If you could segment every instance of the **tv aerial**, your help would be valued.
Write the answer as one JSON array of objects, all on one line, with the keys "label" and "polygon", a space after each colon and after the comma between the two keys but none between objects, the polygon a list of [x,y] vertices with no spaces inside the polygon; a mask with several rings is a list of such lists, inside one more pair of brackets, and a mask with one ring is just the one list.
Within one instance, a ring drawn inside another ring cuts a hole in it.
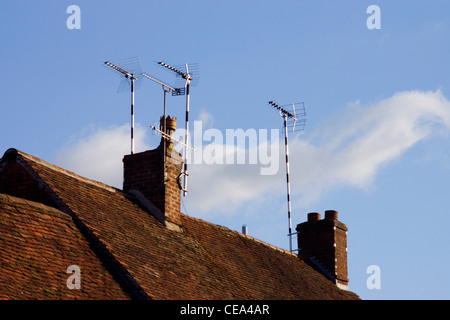
[{"label": "tv aerial", "polygon": [[193,81],[198,81],[198,77],[195,76],[198,70],[198,66],[196,64],[192,65],[187,64],[179,66],[171,66],[163,62],[158,62],[158,64],[167,69],[175,73],[178,78],[182,79],[184,85],[175,90],[172,90],[172,96],[186,95],[186,109],[185,132],[185,141],[184,146],[185,150],[184,155],[184,166],[183,170],[180,175],[179,178],[183,177],[183,184],[181,188],[183,192],[183,196],[186,196],[188,189],[187,190],[188,181],[187,162],[187,158],[189,146],[189,116],[190,94],[190,87]]},{"label": "tv aerial", "polygon": [[174,138],[167,134],[166,123],[166,94],[169,92],[175,92],[178,90],[156,78],[145,73],[140,74],[145,77],[162,86],[164,98],[163,119],[163,126],[159,129],[155,126],[149,126],[155,131],[162,135],[163,141],[163,152],[164,174],[164,178],[165,176],[164,183],[166,180],[166,151],[167,153],[166,146],[166,140],[172,140],[184,145],[184,143]]},{"label": "tv aerial", "polygon": [[131,154],[135,153],[134,152],[134,108],[135,98],[134,91],[139,87],[142,78],[136,76],[138,75],[140,76],[142,72],[142,65],[141,61],[139,57],[135,57],[131,58],[123,59],[114,62],[107,61],[103,63],[112,70],[121,76],[122,80],[118,88],[118,92],[126,91],[130,87],[131,95]]},{"label": "tv aerial", "polygon": [[[290,190],[289,167],[289,159],[288,136],[288,131],[294,132],[304,130],[306,119],[301,117],[306,117],[305,107],[303,102],[290,104],[291,105],[279,105],[272,101],[268,101],[269,105],[273,107],[279,111],[280,116],[282,116],[284,120],[285,143],[286,165],[287,198],[288,206],[289,238],[289,248],[292,253],[292,236],[291,207]],[[297,105],[297,111],[295,106]]]}]

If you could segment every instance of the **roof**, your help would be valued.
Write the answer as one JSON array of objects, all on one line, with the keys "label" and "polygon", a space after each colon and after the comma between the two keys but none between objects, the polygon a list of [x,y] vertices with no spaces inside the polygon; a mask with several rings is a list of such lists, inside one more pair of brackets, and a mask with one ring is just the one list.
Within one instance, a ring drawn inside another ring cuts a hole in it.
[{"label": "roof", "polygon": [[[222,226],[181,214],[183,232],[172,231],[166,228],[131,195],[109,186],[80,176],[15,149],[9,149],[0,161],[0,193],[8,193],[13,196],[0,195],[0,257],[4,265],[9,263],[8,272],[0,272],[0,283],[8,283],[7,287],[0,284],[0,298],[17,298],[21,292],[18,288],[30,288],[22,298],[35,299],[53,297],[64,299],[80,298],[115,299],[335,299],[359,299],[356,294],[340,289],[323,275],[294,254]],[[66,285],[67,276],[66,269],[69,264],[79,265],[82,273],[81,290],[69,290]],[[41,263],[35,262],[42,257],[50,257],[51,263]],[[33,274],[43,281],[36,279]]]},{"label": "roof", "polygon": [[[0,193],[0,258],[1,273],[0,280],[0,299],[129,299],[130,297],[116,281],[90,247],[89,242],[83,237],[70,216],[54,208],[38,203],[6,195]],[[68,267],[74,265],[82,266],[83,283],[82,290],[68,290],[66,282],[70,275],[66,273]]]}]

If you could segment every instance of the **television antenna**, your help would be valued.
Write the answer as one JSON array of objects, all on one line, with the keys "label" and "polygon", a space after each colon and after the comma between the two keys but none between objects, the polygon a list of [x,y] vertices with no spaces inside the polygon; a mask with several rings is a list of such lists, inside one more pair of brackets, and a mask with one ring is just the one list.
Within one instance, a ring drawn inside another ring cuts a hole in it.
[{"label": "television antenna", "polygon": [[154,126],[150,126],[156,131],[160,131],[162,138],[163,136],[163,153],[164,173],[164,178],[166,175],[166,140],[171,138],[170,137],[167,133],[166,124],[166,93],[170,92],[171,91],[176,91],[178,90],[153,77],[147,74],[143,73],[141,73],[141,75],[161,85],[164,93],[163,92],[164,95],[163,126],[162,130],[163,130],[165,131],[158,130]]},{"label": "television antenna", "polygon": [[[164,183],[168,182],[167,175],[167,171],[166,152],[167,154],[166,147],[166,140],[169,141],[176,142],[194,151],[196,151],[196,149],[192,147],[187,145],[183,142],[175,138],[169,133],[168,132],[166,128],[166,130],[162,129],[165,128],[165,124],[160,124],[160,128],[159,129],[154,125],[150,125],[151,128],[158,134],[160,134],[163,139],[164,147],[164,153],[163,151],[164,159]],[[183,189],[182,183],[181,183],[180,179],[182,175],[181,172],[177,177],[176,179],[180,189]],[[165,120],[164,123],[166,122]]]},{"label": "television antenna", "polygon": [[186,95],[186,109],[185,132],[185,141],[184,145],[185,149],[184,156],[184,166],[183,170],[180,175],[180,177],[183,176],[183,185],[181,188],[183,192],[183,196],[186,196],[188,190],[187,189],[188,176],[187,167],[187,159],[189,144],[189,115],[190,93],[190,86],[193,79],[192,67],[190,72],[189,67],[187,63],[183,66],[177,66],[173,67],[163,62],[158,62],[159,65],[172,71],[172,72],[176,73],[177,77],[181,77],[184,81],[184,87],[172,91],[172,96]]},{"label": "television antenna", "polygon": [[[304,130],[306,119],[301,117],[306,116],[305,108],[303,102],[299,103],[295,103],[288,105],[279,105],[272,101],[268,101],[269,105],[273,107],[279,111],[280,116],[282,116],[284,120],[285,143],[286,165],[287,196],[288,207],[289,237],[289,248],[292,253],[292,236],[291,207],[290,190],[289,167],[289,159],[288,136],[288,131],[292,131],[292,132]],[[295,105],[297,105],[297,111],[296,113]],[[288,107],[292,107],[292,109],[287,110]]]},{"label": "television antenna", "polygon": [[134,58],[123,59],[113,63],[109,61],[103,63],[113,71],[119,74],[123,78],[119,86],[118,92],[123,91],[129,87],[131,92],[131,154],[135,153],[134,152],[134,107],[135,99],[134,90],[138,88],[140,84],[140,78],[135,76],[142,73],[142,66],[141,61],[139,57],[132,57]]}]

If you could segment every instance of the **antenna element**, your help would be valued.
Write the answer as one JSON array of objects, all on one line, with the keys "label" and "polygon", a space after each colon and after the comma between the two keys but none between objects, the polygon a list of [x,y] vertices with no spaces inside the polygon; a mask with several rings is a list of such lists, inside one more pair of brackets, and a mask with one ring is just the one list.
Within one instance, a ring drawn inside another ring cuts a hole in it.
[{"label": "antenna element", "polygon": [[[125,82],[130,81],[131,97],[131,154],[135,153],[134,152],[134,105],[135,101],[134,97],[135,83],[138,79],[134,74],[139,74],[139,72],[142,68],[141,62],[139,57],[136,57],[128,59],[124,59],[117,63],[114,63],[107,61],[103,63],[112,70],[124,77]],[[119,86],[120,91],[121,86]]]},{"label": "antenna element", "polygon": [[[288,136],[288,122],[293,122],[292,126],[292,131],[296,131],[295,125],[298,120],[302,126],[296,128],[303,131],[306,120],[297,118],[301,116],[306,116],[304,107],[304,103],[297,103],[302,106],[301,113],[296,114],[295,107],[295,103],[291,105],[286,105],[280,106],[272,101],[268,101],[269,105],[277,109],[284,120],[285,142],[286,166],[287,197],[288,207],[288,211],[289,233],[288,232],[289,240],[289,248],[292,253],[292,235],[291,208],[290,190],[289,167],[289,159]],[[292,111],[286,110],[288,106],[292,106]]]},{"label": "antenna element", "polygon": [[184,88],[178,89],[172,91],[172,95],[186,95],[186,110],[185,133],[185,141],[184,148],[185,146],[184,161],[184,168],[182,173],[183,177],[183,185],[182,189],[184,197],[187,193],[187,183],[188,179],[187,166],[187,161],[189,137],[189,115],[190,93],[190,85],[192,78],[193,80],[191,73],[189,73],[189,68],[187,62],[184,66],[185,70],[184,72],[163,62],[158,62],[158,64],[170,70],[180,76],[185,80]]}]

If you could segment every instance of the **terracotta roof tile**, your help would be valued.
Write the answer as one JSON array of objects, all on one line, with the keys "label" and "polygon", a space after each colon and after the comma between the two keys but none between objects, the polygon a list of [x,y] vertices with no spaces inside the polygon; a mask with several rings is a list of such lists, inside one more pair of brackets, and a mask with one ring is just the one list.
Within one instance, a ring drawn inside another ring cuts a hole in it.
[{"label": "terracotta roof tile", "polygon": [[[358,299],[357,294],[342,290],[295,255],[234,231],[181,214],[183,232],[170,231],[148,212],[141,208],[131,195],[126,194],[119,190],[74,174],[19,151],[17,155],[21,164],[33,177],[44,192],[43,201],[60,210],[50,210],[48,206],[43,206],[42,210],[34,210],[27,223],[22,220],[23,214],[18,214],[18,210],[30,210],[24,207],[5,203],[1,210],[0,225],[8,236],[7,251],[2,253],[2,263],[14,264],[17,270],[21,270],[22,280],[14,282],[9,278],[8,283],[12,286],[23,283],[28,286],[31,280],[40,284],[40,280],[30,277],[30,273],[45,279],[49,290],[59,293],[63,290],[57,280],[50,280],[46,273],[36,273],[29,261],[18,261],[11,256],[18,245],[23,248],[22,254],[28,257],[39,255],[46,245],[52,247],[42,257],[50,260],[61,261],[60,268],[68,261],[85,269],[92,264],[94,258],[104,260],[114,273],[125,275],[125,282],[121,282],[121,286],[142,293],[140,298],[163,299]],[[89,279],[94,284],[106,271],[97,266],[89,269]],[[100,248],[106,253],[99,258],[83,249],[88,243],[92,246]],[[114,287],[105,298],[127,297],[120,288]],[[42,289],[43,293],[35,288],[30,298],[48,298],[51,294]],[[32,240],[37,237],[44,238],[44,247],[37,241]],[[66,274],[62,271],[60,277],[65,285]],[[21,227],[13,227],[14,222]],[[33,203],[33,209],[39,206]],[[58,237],[59,233],[67,236]],[[14,293],[20,292],[17,288]]]},{"label": "terracotta roof tile", "polygon": [[[103,264],[91,249],[89,243],[84,239],[77,236],[79,232],[75,226],[70,216],[56,209],[37,203],[6,195],[0,194],[0,267],[2,271],[0,275],[0,299],[129,299],[129,295],[117,284]],[[81,277],[82,285],[80,290],[69,290],[66,283],[70,275],[66,273],[67,267],[74,264],[82,266]]]}]

